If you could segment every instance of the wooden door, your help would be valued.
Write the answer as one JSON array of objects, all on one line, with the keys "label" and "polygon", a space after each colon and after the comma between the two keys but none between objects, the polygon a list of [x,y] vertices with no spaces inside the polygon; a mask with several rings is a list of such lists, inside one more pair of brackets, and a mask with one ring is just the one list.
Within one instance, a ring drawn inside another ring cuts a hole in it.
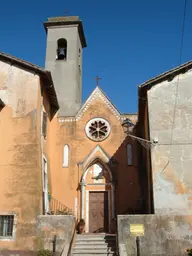
[{"label": "wooden door", "polygon": [[97,192],[93,191],[95,192],[89,192],[89,232],[91,233],[108,232],[108,223],[109,219],[108,212],[108,193],[107,191]]}]

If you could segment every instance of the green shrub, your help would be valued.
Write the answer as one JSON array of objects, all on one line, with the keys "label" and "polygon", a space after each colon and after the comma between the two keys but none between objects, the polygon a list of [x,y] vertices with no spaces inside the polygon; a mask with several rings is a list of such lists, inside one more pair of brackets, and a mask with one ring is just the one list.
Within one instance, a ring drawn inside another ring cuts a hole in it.
[{"label": "green shrub", "polygon": [[52,252],[50,250],[46,250],[44,249],[39,251],[38,252],[38,256],[52,256]]},{"label": "green shrub", "polygon": [[192,249],[187,249],[188,256],[192,256]]},{"label": "green shrub", "polygon": [[56,214],[59,215],[72,215],[72,211],[68,209],[64,209],[62,210],[57,210]]}]

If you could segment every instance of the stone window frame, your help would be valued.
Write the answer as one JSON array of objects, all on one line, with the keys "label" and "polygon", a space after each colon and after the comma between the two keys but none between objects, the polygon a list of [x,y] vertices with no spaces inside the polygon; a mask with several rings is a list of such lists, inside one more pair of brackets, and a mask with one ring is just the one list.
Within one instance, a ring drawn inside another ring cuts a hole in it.
[{"label": "stone window frame", "polygon": [[0,212],[0,216],[4,216],[2,215],[9,216],[14,216],[13,225],[13,227],[12,236],[0,236],[0,241],[15,241],[16,237],[16,234],[17,220],[18,222],[17,218],[17,214],[14,212]]},{"label": "stone window frame", "polygon": [[133,147],[132,143],[127,143],[126,149],[127,159],[127,164],[128,166],[132,166],[133,164]]},{"label": "stone window frame", "polygon": [[[43,214],[47,214],[49,211],[49,203],[48,199],[49,185],[48,168],[48,162],[47,158],[43,153],[42,158],[42,184],[43,200]],[[46,176],[46,181],[45,179]],[[45,186],[46,183],[46,188]]]},{"label": "stone window frame", "polygon": [[62,163],[63,168],[68,168],[69,167],[70,155],[70,148],[68,144],[65,144],[63,147],[63,165]]},{"label": "stone window frame", "polygon": [[44,138],[45,140],[47,137],[47,130],[48,116],[44,109],[43,108],[42,115],[42,135]]}]

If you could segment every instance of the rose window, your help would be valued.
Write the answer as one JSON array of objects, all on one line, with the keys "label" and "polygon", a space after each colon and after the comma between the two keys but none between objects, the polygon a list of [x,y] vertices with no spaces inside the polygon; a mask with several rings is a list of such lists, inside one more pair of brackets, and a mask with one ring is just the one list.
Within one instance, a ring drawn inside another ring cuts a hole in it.
[{"label": "rose window", "polygon": [[101,141],[107,138],[110,132],[110,127],[109,122],[102,118],[95,118],[91,120],[87,123],[85,130],[86,130],[86,135],[91,139],[95,141]]}]

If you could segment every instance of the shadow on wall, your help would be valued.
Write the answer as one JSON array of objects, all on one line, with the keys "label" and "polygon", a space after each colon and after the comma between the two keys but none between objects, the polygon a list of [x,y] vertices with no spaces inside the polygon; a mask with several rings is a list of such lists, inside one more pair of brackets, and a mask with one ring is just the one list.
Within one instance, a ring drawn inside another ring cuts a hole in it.
[{"label": "shadow on wall", "polygon": [[5,105],[0,98],[0,113],[2,110],[5,106]]},{"label": "shadow on wall", "polygon": [[[147,212],[145,204],[147,200],[147,189],[146,184],[147,175],[145,175],[146,169],[142,164],[140,157],[141,146],[138,142],[127,136],[121,144],[107,163],[102,164],[102,160],[98,158],[93,161],[89,167],[95,164],[106,166],[109,168],[112,174],[112,179],[115,189],[115,203],[116,215],[135,214],[143,214]],[[82,190],[79,182],[77,190]],[[132,150],[128,149],[128,145],[131,145],[131,149]],[[98,175],[98,179],[100,178]]]},{"label": "shadow on wall", "polygon": [[[115,184],[116,208],[116,215],[123,214],[141,214],[145,212],[143,203],[146,198],[142,198],[143,193],[142,192],[144,188],[143,178],[139,168],[138,157],[139,148],[140,146],[138,142],[133,140],[131,137],[126,137],[115,153],[111,158],[108,164],[111,169],[113,176],[113,180]],[[131,145],[131,149],[128,149],[128,145]]]}]

